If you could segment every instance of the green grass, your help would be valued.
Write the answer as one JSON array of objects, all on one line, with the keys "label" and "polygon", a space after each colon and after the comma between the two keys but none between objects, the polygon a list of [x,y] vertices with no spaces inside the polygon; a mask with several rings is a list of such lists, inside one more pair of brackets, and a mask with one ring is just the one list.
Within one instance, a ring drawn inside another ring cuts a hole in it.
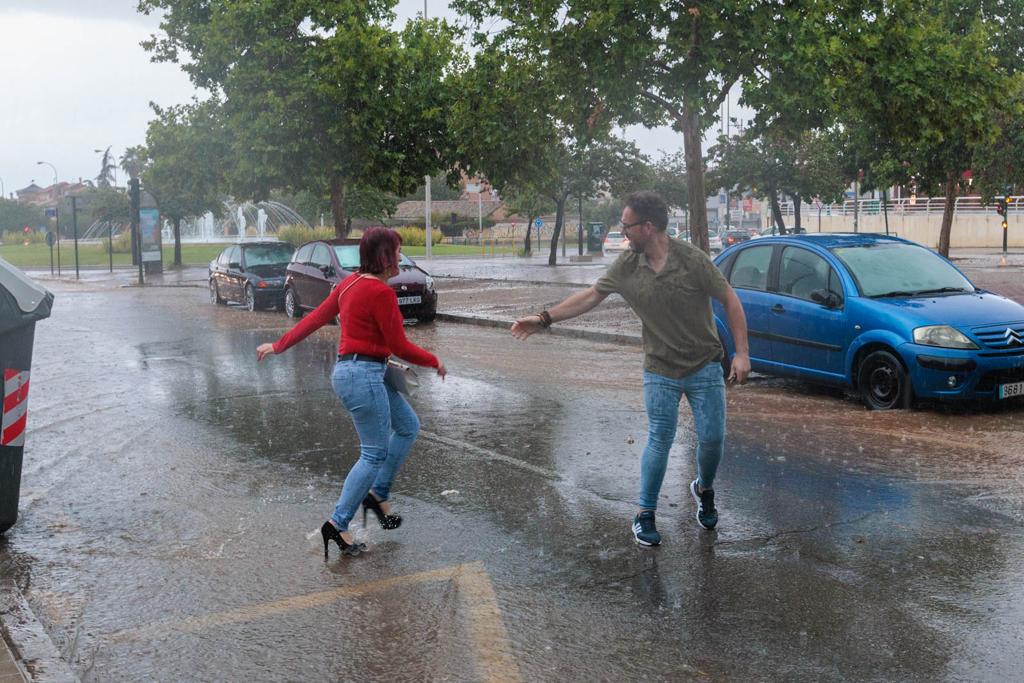
[{"label": "green grass", "polygon": [[[436,244],[432,249],[432,255],[440,256],[459,255],[481,255],[514,253],[518,246],[502,245],[488,246]],[[424,256],[426,252],[425,246],[406,246],[402,245],[402,252],[413,258]]]},{"label": "green grass", "polygon": [[[50,248],[44,244],[6,244],[0,246],[0,257],[20,268],[48,268],[50,264]],[[512,254],[522,245],[456,245],[440,244],[433,247],[432,254],[438,256]],[[220,253],[226,245],[222,243],[205,244],[182,244],[182,260],[185,265],[206,265]],[[79,266],[107,266],[109,257],[105,249],[96,243],[79,244]],[[60,246],[60,260],[62,269],[73,268],[75,262],[73,240],[62,240]],[[114,253],[113,260],[115,266],[131,266],[131,255],[124,253]],[[402,249],[409,256],[415,258],[425,256],[425,246],[407,246]],[[164,244],[163,249],[163,259],[166,267],[173,261],[173,245]],[[54,266],[57,261],[56,245],[53,250]]]},{"label": "green grass", "polygon": [[[50,267],[50,248],[45,244],[6,244],[0,246],[0,257],[18,267]],[[204,265],[217,256],[225,246],[224,244],[182,244],[182,262],[187,265]],[[107,266],[109,262],[108,253],[102,246],[94,243],[86,244],[79,244],[79,266]],[[74,268],[75,258],[73,240],[62,240],[60,246],[60,260],[62,268]],[[112,258],[115,266],[131,266],[131,255],[126,253],[115,253]],[[163,249],[163,260],[167,266],[173,261],[173,245],[169,246],[165,245]],[[53,250],[53,258],[55,267],[57,262],[57,246]]]}]

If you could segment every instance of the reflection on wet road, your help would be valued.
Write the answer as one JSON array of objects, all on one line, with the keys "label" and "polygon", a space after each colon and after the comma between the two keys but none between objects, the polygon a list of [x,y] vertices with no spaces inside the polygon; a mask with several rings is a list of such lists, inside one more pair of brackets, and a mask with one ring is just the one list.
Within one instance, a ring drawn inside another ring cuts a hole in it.
[{"label": "reflection on wet road", "polygon": [[730,392],[730,438],[719,481],[720,531],[710,534],[697,528],[686,487],[692,476],[692,428],[685,408],[658,509],[663,547],[639,551],[628,536],[645,433],[638,349],[540,335],[521,344],[500,331],[448,324],[410,328],[412,338],[442,355],[452,373],[444,384],[426,372],[415,402],[424,431],[396,485],[396,505],[407,521],[397,532],[357,528],[370,551],[356,559],[323,561],[317,531],[359,449],[351,424],[328,385],[338,328],[329,327],[287,353],[257,366],[253,349],[287,329],[283,315],[207,305],[201,288],[116,290],[58,284],[54,316],[38,326],[20,521],[0,544],[0,570],[17,583],[58,647],[83,680],[691,680],[710,679],[917,680],[1014,678],[1024,650],[1024,592],[1018,577],[1024,553],[1023,412],[1019,405],[979,411],[920,410],[909,413],[867,413],[853,400],[793,383],[762,379]]}]

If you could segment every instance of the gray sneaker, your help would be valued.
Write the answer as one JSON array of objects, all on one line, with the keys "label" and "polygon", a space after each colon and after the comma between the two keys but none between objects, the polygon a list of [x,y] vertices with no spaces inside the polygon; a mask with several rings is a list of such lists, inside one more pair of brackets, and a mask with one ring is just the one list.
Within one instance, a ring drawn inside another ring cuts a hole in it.
[{"label": "gray sneaker", "polygon": [[690,488],[691,494],[697,505],[697,509],[696,518],[701,527],[707,530],[714,529],[718,522],[718,515],[714,500],[714,489],[706,489],[702,492],[698,493],[698,483],[695,479],[691,484]]},{"label": "gray sneaker", "polygon": [[634,519],[632,528],[634,539],[638,544],[646,546],[658,546],[661,542],[661,537],[656,528],[654,511],[650,510],[646,510],[639,513]]}]

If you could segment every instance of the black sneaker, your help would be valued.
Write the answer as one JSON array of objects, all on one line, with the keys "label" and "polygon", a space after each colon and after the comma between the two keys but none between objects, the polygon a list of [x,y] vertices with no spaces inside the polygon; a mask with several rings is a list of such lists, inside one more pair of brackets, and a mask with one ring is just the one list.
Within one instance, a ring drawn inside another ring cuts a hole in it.
[{"label": "black sneaker", "polygon": [[707,489],[700,493],[698,491],[698,483],[695,479],[691,484],[690,488],[691,494],[697,504],[697,509],[696,518],[701,527],[707,530],[714,529],[718,522],[718,514],[714,502],[714,489]]},{"label": "black sneaker", "polygon": [[646,510],[639,513],[634,519],[632,529],[635,541],[640,545],[649,546],[658,546],[661,542],[661,537],[656,528],[655,521],[655,513],[651,510]]}]

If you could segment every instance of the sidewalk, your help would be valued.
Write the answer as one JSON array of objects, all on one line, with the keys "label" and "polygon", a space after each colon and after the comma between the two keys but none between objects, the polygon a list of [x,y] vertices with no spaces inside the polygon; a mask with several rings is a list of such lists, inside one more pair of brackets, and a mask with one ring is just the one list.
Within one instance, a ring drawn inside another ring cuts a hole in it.
[{"label": "sidewalk", "polygon": [[28,683],[17,663],[6,642],[0,637],[0,683]]}]

